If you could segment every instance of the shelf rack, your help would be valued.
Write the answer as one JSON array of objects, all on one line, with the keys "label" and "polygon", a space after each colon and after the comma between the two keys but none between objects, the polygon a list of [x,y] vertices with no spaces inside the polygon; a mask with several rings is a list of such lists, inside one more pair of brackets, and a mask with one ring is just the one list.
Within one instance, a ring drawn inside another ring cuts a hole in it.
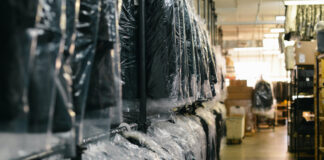
[{"label": "shelf rack", "polygon": [[[312,83],[308,81],[301,78],[311,77],[313,76],[312,70],[314,69],[314,65],[297,65],[290,76],[292,81],[290,86],[291,100],[291,104],[288,108],[289,111],[288,116],[288,126],[289,144],[288,148],[290,152],[295,152],[295,159],[303,158],[305,154],[309,155],[313,155],[314,149],[314,135],[312,130],[306,130],[309,132],[301,132],[301,130],[304,131],[301,127],[303,127],[301,123],[303,119],[302,114],[306,111],[310,112],[314,112],[314,108],[313,105],[308,103],[314,101],[313,89],[313,85],[307,86],[309,85],[303,86],[304,82]],[[302,73],[306,74],[301,76],[301,72]],[[307,74],[312,73],[312,75],[307,75]]]},{"label": "shelf rack", "polygon": [[322,54],[316,53],[315,78],[316,80],[314,83],[315,101],[314,99],[315,120],[315,159],[318,160],[323,160],[324,156],[324,150],[323,135],[324,133],[322,133],[324,128],[323,123],[324,119],[323,108],[323,95],[321,95],[322,91],[324,90],[323,85],[324,73],[323,75],[324,68],[322,67],[324,62],[324,54]]}]

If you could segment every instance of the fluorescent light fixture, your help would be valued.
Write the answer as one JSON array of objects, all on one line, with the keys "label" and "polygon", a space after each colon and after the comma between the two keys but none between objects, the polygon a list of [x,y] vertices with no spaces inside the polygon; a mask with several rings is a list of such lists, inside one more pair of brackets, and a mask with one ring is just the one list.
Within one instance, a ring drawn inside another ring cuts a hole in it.
[{"label": "fluorescent light fixture", "polygon": [[284,3],[286,5],[317,5],[324,4],[324,0],[285,0]]},{"label": "fluorescent light fixture", "polygon": [[243,52],[245,54],[258,54],[262,53],[267,54],[280,54],[280,53],[279,49],[273,48],[256,47],[250,47],[248,48],[233,48],[232,52],[230,53],[233,54],[237,54],[239,52]]},{"label": "fluorescent light fixture", "polygon": [[270,29],[270,32],[273,33],[278,33],[285,32],[285,29],[283,28],[274,28]]},{"label": "fluorescent light fixture", "polygon": [[264,34],[264,38],[278,38],[279,36],[279,34]]},{"label": "fluorescent light fixture", "polygon": [[260,51],[264,48],[260,47],[251,47],[247,48],[234,48],[233,51]]},{"label": "fluorescent light fixture", "polygon": [[276,21],[285,21],[286,17],[284,16],[276,16]]}]

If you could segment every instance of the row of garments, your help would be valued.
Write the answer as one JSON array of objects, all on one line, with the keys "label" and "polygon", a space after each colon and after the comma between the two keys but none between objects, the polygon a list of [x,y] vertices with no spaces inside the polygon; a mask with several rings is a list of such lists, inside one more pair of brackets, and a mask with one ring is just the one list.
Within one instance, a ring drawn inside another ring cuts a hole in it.
[{"label": "row of garments", "polygon": [[[82,144],[85,139],[90,138],[99,134],[109,132],[111,126],[116,126],[123,122],[137,123],[139,108],[139,82],[143,80],[139,76],[139,7],[135,0],[71,0],[67,1],[57,0],[33,0],[24,2],[17,0],[6,0],[2,6],[5,34],[1,37],[2,47],[0,74],[4,77],[0,79],[0,135],[2,144],[7,144],[0,146],[0,154],[9,159],[27,155],[62,143],[77,144]],[[171,113],[171,108],[192,104],[198,101],[215,99],[219,100],[223,99],[225,86],[224,75],[225,63],[220,50],[211,44],[209,34],[204,23],[198,18],[190,2],[186,0],[166,0],[160,1],[146,0],[145,30],[146,50],[145,60],[147,108],[149,114]],[[76,145],[68,145],[71,156]],[[21,149],[23,154],[17,154]],[[22,138],[21,133],[27,137]]]}]

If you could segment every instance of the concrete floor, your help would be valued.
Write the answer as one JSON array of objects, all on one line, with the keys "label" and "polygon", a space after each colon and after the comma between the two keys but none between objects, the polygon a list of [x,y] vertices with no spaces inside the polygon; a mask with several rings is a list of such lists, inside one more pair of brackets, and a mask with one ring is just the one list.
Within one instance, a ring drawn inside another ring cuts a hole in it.
[{"label": "concrete floor", "polygon": [[244,138],[242,144],[238,145],[227,145],[225,144],[221,151],[221,160],[293,160],[293,156],[287,152],[287,126],[282,126],[280,127],[276,127],[275,131],[270,130],[262,130],[253,135],[254,136]]}]

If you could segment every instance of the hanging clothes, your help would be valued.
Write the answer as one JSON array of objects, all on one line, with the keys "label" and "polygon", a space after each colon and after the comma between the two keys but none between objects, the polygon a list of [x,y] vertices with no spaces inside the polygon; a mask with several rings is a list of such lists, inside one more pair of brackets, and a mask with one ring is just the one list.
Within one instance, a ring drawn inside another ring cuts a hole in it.
[{"label": "hanging clothes", "polygon": [[273,96],[271,87],[269,83],[263,80],[260,80],[255,86],[253,96],[253,109],[265,111],[267,111],[271,109],[273,102]]}]

